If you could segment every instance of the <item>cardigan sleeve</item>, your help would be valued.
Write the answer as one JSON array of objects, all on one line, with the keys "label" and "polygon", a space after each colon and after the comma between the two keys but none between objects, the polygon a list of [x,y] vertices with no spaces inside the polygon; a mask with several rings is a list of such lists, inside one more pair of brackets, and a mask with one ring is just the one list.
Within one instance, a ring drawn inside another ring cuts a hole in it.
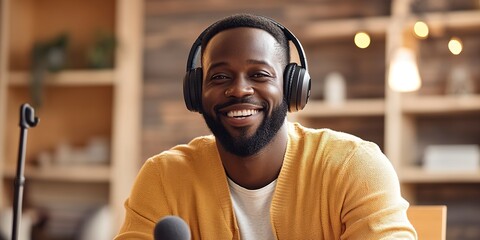
[{"label": "cardigan sleeve", "polygon": [[344,203],[341,214],[343,232],[340,239],[417,239],[417,234],[407,218],[406,211],[409,205],[407,201],[401,196],[398,178],[390,162],[375,144],[368,142],[362,142],[357,147],[352,154],[343,167],[341,174],[343,179],[337,186]]},{"label": "cardigan sleeve", "polygon": [[153,230],[158,219],[154,219],[158,216],[168,215],[169,211],[167,201],[162,188],[160,172],[157,169],[153,159],[149,159],[143,166],[136,178],[131,194],[124,204],[126,213],[124,222],[115,240],[133,239],[146,240],[153,240]]}]

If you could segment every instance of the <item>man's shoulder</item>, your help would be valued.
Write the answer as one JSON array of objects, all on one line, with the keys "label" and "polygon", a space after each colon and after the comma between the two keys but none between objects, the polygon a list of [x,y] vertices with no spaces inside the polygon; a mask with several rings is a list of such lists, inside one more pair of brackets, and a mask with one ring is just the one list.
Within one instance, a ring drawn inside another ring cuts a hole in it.
[{"label": "man's shoulder", "polygon": [[354,135],[347,133],[327,128],[320,128],[318,129],[307,127],[295,122],[296,123],[289,123],[289,133],[292,138],[295,138],[312,141],[313,140],[322,141],[322,143],[327,143],[334,142],[337,144],[344,143],[342,144],[355,145],[360,144],[366,142],[366,141]]},{"label": "man's shoulder", "polygon": [[153,156],[148,160],[161,164],[167,164],[175,162],[192,161],[195,159],[207,158],[212,156],[216,154],[216,148],[215,139],[212,135],[203,136],[197,137],[193,139],[187,144],[180,144]]},{"label": "man's shoulder", "polygon": [[316,156],[321,156],[322,159],[331,163],[338,162],[341,166],[353,156],[357,155],[357,153],[365,152],[376,155],[382,155],[381,151],[377,144],[366,140],[361,139],[361,138],[351,134],[326,128],[316,129],[305,127],[298,123],[290,123],[289,135],[291,144],[296,149],[303,149],[303,151],[313,151],[317,152]]}]

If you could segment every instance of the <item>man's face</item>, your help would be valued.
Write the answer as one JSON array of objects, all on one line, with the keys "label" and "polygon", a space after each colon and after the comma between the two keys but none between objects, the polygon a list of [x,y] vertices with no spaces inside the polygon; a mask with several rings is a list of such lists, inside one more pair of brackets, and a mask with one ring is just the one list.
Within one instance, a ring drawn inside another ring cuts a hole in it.
[{"label": "man's face", "polygon": [[283,82],[284,58],[275,39],[266,31],[253,28],[235,28],[220,32],[212,38],[206,47],[202,60],[203,75],[202,98],[203,116],[209,128],[223,147],[228,151],[239,156],[249,156],[255,154],[271,141],[285,121],[287,105],[283,98]]}]

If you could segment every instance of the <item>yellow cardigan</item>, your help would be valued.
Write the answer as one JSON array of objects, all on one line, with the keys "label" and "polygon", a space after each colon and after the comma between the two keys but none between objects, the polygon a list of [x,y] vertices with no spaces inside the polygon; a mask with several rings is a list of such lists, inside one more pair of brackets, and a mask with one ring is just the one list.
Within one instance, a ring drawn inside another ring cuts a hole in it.
[{"label": "yellow cardigan", "polygon": [[[408,204],[401,196],[398,178],[388,159],[384,156],[376,145],[347,134],[325,129],[316,130],[303,127],[298,124],[288,123],[289,135],[286,153],[273,198],[270,212],[273,231],[277,238],[287,240],[302,239],[416,239],[416,234],[406,215]],[[187,145],[180,145],[147,160],[138,175],[130,196],[125,203],[126,217],[123,226],[115,239],[153,239],[152,233],[156,222],[165,215],[176,215],[184,219],[190,227],[193,239],[219,240],[230,239],[240,239],[229,192],[227,178],[217,151],[213,135],[194,139]]]}]

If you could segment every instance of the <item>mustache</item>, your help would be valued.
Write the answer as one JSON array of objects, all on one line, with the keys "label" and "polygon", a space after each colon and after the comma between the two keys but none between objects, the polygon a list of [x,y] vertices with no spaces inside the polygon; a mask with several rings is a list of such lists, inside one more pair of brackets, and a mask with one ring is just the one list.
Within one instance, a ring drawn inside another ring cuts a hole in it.
[{"label": "mustache", "polygon": [[233,98],[231,99],[227,102],[219,104],[214,107],[214,109],[217,113],[220,109],[236,104],[240,104],[245,103],[262,106],[262,108],[267,108],[268,106],[269,105],[265,102],[256,101],[250,97],[246,97],[242,98]]}]

